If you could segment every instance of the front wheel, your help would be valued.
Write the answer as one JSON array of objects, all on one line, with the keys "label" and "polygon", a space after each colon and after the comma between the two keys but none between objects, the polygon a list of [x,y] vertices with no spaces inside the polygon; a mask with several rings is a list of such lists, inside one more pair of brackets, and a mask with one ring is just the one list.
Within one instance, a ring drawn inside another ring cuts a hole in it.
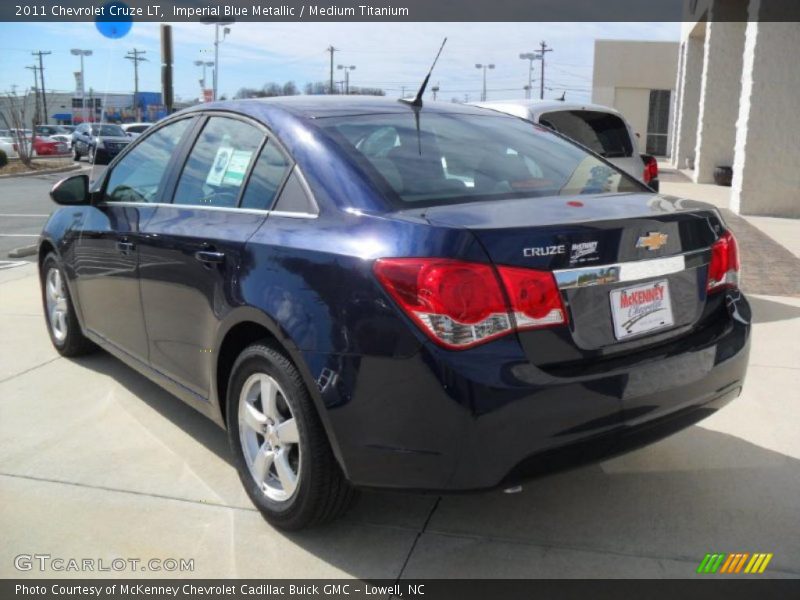
[{"label": "front wheel", "polygon": [[55,348],[61,355],[69,357],[85,354],[97,348],[81,331],[64,275],[63,269],[54,253],[50,253],[45,258],[42,264],[41,275],[41,285],[43,304],[48,332]]},{"label": "front wheel", "polygon": [[332,453],[325,432],[307,389],[294,365],[282,354],[265,342],[247,347],[235,362],[230,379],[226,409],[229,442],[241,480],[251,500],[269,522],[282,529],[295,530],[328,522],[343,514],[352,502],[355,492],[348,483]]}]

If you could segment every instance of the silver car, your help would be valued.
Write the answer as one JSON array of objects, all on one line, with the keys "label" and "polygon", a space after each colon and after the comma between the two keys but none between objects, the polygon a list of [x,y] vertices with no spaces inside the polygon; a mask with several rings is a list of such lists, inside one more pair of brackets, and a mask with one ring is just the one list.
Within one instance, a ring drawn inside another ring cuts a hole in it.
[{"label": "silver car", "polygon": [[475,103],[476,106],[488,108],[532,121],[553,129],[579,143],[607,160],[622,170],[648,185],[653,185],[652,178],[645,168],[645,163],[639,152],[636,138],[629,124],[619,112],[612,108],[600,105],[550,100],[520,100],[516,101],[494,101]]}]

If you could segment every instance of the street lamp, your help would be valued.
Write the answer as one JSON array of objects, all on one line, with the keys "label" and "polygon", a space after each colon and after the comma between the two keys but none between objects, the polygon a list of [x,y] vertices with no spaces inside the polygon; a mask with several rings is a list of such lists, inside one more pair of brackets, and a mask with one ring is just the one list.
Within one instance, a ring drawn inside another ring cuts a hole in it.
[{"label": "street lamp", "polygon": [[492,70],[495,68],[495,64],[481,64],[479,63],[474,66],[478,69],[483,69],[483,85],[481,101],[487,101],[486,73],[487,69]]},{"label": "street lamp", "polygon": [[92,50],[75,49],[71,49],[71,54],[73,55],[80,56],[80,64],[81,80],[80,84],[81,100],[81,113],[84,123],[87,119],[86,113],[85,92],[84,63],[84,56],[92,56]]},{"label": "street lamp", "polygon": [[194,60],[194,65],[202,67],[202,78],[200,79],[202,98],[205,98],[206,80],[206,68],[215,66],[213,61]]},{"label": "street lamp", "polygon": [[339,64],[337,67],[338,70],[345,70],[345,95],[349,94],[349,72],[356,69],[356,66],[352,65],[347,66]]},{"label": "street lamp", "polygon": [[528,82],[527,86],[523,87],[526,91],[526,100],[531,98],[532,83],[533,65],[533,61],[542,58],[535,53],[520,53],[518,58],[529,61]]},{"label": "street lamp", "polygon": [[[227,25],[234,23],[234,19],[229,19],[218,21],[214,21],[213,18],[207,17],[199,20],[206,25],[213,24],[215,28],[214,55],[213,88],[213,100],[217,101],[218,87],[219,63],[219,44],[223,42],[231,31],[231,29]],[[220,38],[220,27],[223,26],[223,35],[221,40]]]}]

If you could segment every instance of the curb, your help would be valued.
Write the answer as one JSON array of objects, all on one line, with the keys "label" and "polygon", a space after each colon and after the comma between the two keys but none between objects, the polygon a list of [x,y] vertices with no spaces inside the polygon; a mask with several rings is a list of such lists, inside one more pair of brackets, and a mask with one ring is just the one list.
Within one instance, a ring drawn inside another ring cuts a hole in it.
[{"label": "curb", "polygon": [[82,165],[78,164],[74,164],[64,167],[33,171],[24,173],[20,173],[0,175],[0,179],[4,179],[22,177],[27,177],[67,172],[80,169]]},{"label": "curb", "polygon": [[33,244],[31,245],[25,246],[12,249],[8,253],[8,258],[20,258],[35,255],[38,250],[38,244]]}]

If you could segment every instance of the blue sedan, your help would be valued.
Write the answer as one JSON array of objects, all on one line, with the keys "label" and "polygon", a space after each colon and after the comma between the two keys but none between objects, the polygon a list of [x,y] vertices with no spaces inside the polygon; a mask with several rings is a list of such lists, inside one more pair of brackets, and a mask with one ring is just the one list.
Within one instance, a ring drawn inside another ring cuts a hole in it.
[{"label": "blue sedan", "polygon": [[741,393],[749,352],[750,308],[738,285],[739,259],[736,241],[713,206],[660,195],[577,144],[525,120],[476,107],[433,103],[422,106],[385,99],[349,96],[234,101],[201,105],[178,113],[152,127],[121,152],[96,182],[78,174],[57,184],[50,195],[59,205],[42,232],[39,250],[42,296],[51,340],[61,355],[74,356],[102,347],[226,429],[240,478],[255,506],[277,527],[295,529],[322,523],[344,513],[359,486],[452,492],[510,486],[533,476],[604,457],[651,442],[707,416]]}]

